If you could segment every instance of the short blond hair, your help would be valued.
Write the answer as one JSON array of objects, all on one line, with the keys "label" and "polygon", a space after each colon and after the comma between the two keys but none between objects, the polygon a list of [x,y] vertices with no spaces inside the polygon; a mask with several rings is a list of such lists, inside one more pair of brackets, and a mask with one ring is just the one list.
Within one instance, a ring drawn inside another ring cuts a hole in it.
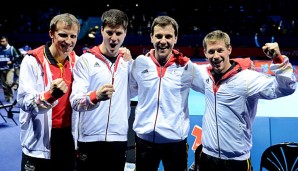
[{"label": "short blond hair", "polygon": [[216,30],[214,31],[213,31],[207,34],[203,40],[203,48],[206,49],[207,49],[207,43],[210,42],[214,42],[219,40],[223,40],[227,48],[231,45],[230,42],[230,38],[228,34],[227,33],[220,30]]},{"label": "short blond hair", "polygon": [[55,32],[57,28],[57,23],[60,21],[62,21],[66,23],[71,26],[73,24],[77,25],[78,27],[78,32],[80,32],[80,23],[78,19],[73,15],[69,13],[65,13],[57,15],[54,17],[53,18],[50,23],[50,30],[51,32]]}]

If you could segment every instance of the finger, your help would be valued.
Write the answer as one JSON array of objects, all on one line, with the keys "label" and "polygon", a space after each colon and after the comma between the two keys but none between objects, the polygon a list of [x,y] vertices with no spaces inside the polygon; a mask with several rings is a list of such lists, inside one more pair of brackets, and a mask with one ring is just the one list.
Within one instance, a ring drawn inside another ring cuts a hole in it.
[{"label": "finger", "polygon": [[270,49],[269,47],[263,50],[264,52],[265,53],[269,55],[273,55],[274,53],[274,49]]},{"label": "finger", "polygon": [[107,89],[103,91],[102,90],[102,94],[113,94],[114,90],[115,89]]},{"label": "finger", "polygon": [[62,82],[56,83],[53,85],[54,87],[62,90],[63,89],[66,87],[67,87],[64,81],[60,81]]},{"label": "finger", "polygon": [[60,89],[65,93],[67,92],[68,88],[69,87],[65,86]]},{"label": "finger", "polygon": [[101,87],[104,88],[113,88],[113,85],[111,84],[105,84]]},{"label": "finger", "polygon": [[54,84],[58,84],[64,80],[62,78],[58,78],[54,80],[53,81]]},{"label": "finger", "polygon": [[114,88],[112,84],[107,84],[103,86],[102,91],[114,91]]},{"label": "finger", "polygon": [[104,93],[107,95],[112,95],[114,91],[108,91]]},{"label": "finger", "polygon": [[62,91],[64,93],[66,93],[68,89],[68,87],[66,83],[62,80],[61,82],[53,85],[53,90],[58,89]]}]

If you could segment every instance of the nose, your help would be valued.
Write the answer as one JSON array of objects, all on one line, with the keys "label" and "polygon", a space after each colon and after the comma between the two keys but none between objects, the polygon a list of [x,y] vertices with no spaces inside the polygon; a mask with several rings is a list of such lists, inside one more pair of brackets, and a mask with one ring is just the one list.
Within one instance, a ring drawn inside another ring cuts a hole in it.
[{"label": "nose", "polygon": [[65,38],[65,42],[69,44],[71,44],[75,39],[70,36],[68,36]]},{"label": "nose", "polygon": [[162,44],[166,44],[167,43],[167,39],[164,37],[163,36],[160,40],[161,45]]},{"label": "nose", "polygon": [[117,37],[116,33],[113,33],[111,36],[111,40],[114,41],[118,40],[117,39]]},{"label": "nose", "polygon": [[215,51],[214,54],[213,58],[219,58],[220,57],[219,52]]}]

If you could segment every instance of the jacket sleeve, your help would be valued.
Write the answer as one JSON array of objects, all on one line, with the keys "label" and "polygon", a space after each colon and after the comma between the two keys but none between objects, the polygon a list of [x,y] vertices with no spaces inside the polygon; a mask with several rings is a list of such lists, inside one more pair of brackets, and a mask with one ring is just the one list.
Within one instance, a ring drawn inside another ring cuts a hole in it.
[{"label": "jacket sleeve", "polygon": [[135,66],[136,64],[136,60],[134,60],[130,65],[130,67],[129,72],[130,70],[129,78],[129,82],[130,94],[130,98],[135,98],[138,94],[138,86],[135,76],[136,78],[136,73],[137,71]]},{"label": "jacket sleeve", "polygon": [[289,61],[288,57],[282,55],[283,59],[282,63],[274,63],[272,62],[270,66],[270,70],[274,73],[274,76],[262,74],[263,73],[258,73],[259,75],[254,79],[250,79],[250,82],[248,86],[249,87],[249,93],[252,95],[258,95],[258,98],[265,99],[273,99],[293,94],[295,92],[296,88],[296,76],[295,78],[293,67]]},{"label": "jacket sleeve", "polygon": [[198,92],[200,92],[204,94],[205,94],[204,89],[205,91],[205,86],[203,77],[205,76],[203,75],[207,75],[207,65],[205,64],[201,64],[193,63],[193,74],[192,85],[192,89]]},{"label": "jacket sleeve", "polygon": [[91,92],[88,92],[88,91],[90,84],[90,78],[89,74],[88,63],[85,56],[89,54],[85,54],[79,58],[75,64],[73,70],[73,78],[74,78],[72,86],[72,92],[70,96],[70,102],[73,109],[80,112],[93,110],[94,109],[99,105],[99,102],[95,104],[91,102],[90,96]]},{"label": "jacket sleeve", "polygon": [[19,60],[17,59],[21,56],[20,55],[16,49],[16,47],[15,49],[12,45],[12,53],[14,62],[15,60]]},{"label": "jacket sleeve", "polygon": [[46,101],[43,97],[44,97],[44,93],[49,90],[49,85],[45,86],[43,75],[44,74],[42,71],[41,67],[37,62],[35,58],[31,56],[27,56],[23,59],[20,70],[19,85],[17,96],[17,100],[20,105],[21,108],[24,112],[34,114],[43,114],[47,112],[52,109],[53,106],[57,104],[57,100],[51,104]]}]

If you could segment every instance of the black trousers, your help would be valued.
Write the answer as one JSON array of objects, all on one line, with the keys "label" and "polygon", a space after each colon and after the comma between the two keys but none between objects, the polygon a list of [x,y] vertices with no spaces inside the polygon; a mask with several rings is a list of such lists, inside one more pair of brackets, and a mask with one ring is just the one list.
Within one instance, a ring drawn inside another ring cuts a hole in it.
[{"label": "black trousers", "polygon": [[126,157],[127,145],[127,141],[105,142],[98,141],[96,142],[78,142],[78,146],[77,165],[77,171],[90,171],[94,170],[99,171],[123,171],[125,167]]},{"label": "black trousers", "polygon": [[75,151],[74,142],[70,127],[66,127],[68,128],[53,128],[51,132],[51,159],[44,159],[27,156],[23,152],[22,157],[21,170],[24,171],[54,171],[52,170],[59,171],[74,171],[75,167]]},{"label": "black trousers", "polygon": [[165,143],[159,144],[146,141],[136,137],[136,171],[157,171],[161,160],[162,162],[164,167],[164,171],[183,171],[187,170],[188,150],[188,145],[186,139],[179,142],[169,143]]},{"label": "black trousers", "polygon": [[202,152],[200,156],[199,163],[199,170],[202,171],[251,171],[251,163],[250,159],[240,161],[238,160],[226,160],[214,157],[213,157]]}]

